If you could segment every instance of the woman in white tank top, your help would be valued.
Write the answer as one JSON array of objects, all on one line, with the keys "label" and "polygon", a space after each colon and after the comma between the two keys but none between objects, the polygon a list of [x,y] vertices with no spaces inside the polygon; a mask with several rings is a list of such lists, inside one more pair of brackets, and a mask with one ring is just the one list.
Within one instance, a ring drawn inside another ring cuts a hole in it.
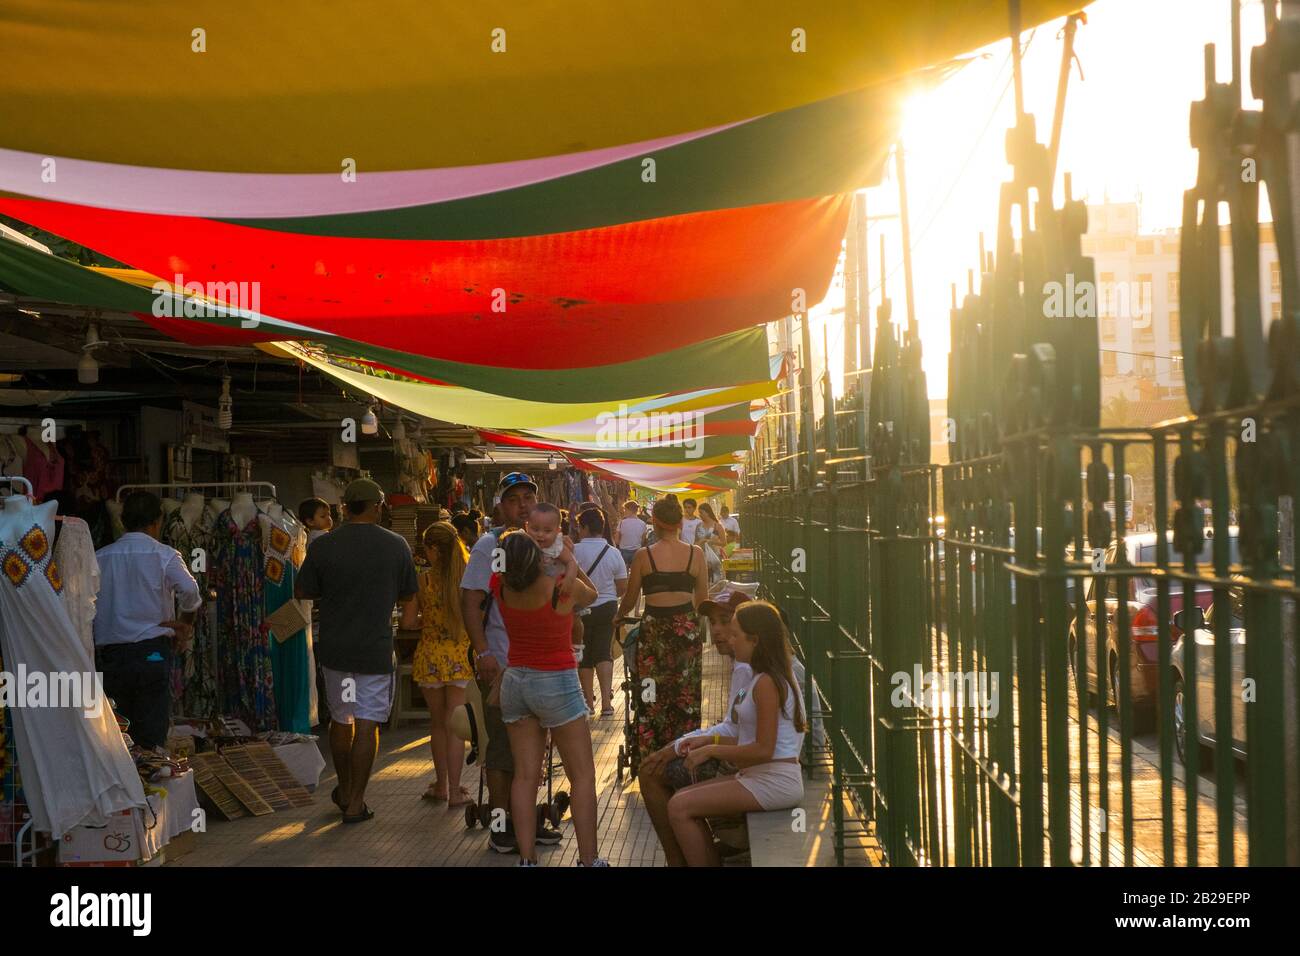
[{"label": "woman in white tank top", "polygon": [[800,690],[792,677],[790,641],[777,609],[767,602],[750,602],[740,605],[731,621],[729,637],[737,662],[750,664],[754,677],[746,687],[733,687],[732,721],[737,727],[737,737],[709,736],[686,737],[680,744],[689,770],[714,757],[741,768],[735,776],[722,776],[681,789],[668,801],[668,818],[688,866],[720,866],[706,818],[797,807],[803,799],[803,782],[799,758],[807,722]]}]

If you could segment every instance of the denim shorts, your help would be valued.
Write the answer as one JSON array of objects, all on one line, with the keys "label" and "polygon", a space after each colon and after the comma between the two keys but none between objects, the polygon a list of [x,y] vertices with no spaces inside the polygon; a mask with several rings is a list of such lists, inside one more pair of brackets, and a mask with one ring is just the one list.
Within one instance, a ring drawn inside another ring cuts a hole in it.
[{"label": "denim shorts", "polygon": [[555,671],[512,666],[506,669],[501,682],[500,702],[503,722],[509,724],[530,716],[536,717],[543,728],[557,727],[587,716],[589,712],[582,691],[576,667]]}]

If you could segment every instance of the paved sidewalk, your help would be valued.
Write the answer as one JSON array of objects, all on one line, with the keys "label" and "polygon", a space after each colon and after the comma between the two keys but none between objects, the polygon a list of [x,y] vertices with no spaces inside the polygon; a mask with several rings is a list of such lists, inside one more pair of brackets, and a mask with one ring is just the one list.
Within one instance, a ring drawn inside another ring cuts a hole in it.
[{"label": "paved sidewalk", "polygon": [[[329,796],[336,780],[331,765],[324,771],[312,806],[231,821],[210,818],[207,832],[196,835],[195,850],[168,866],[514,866],[519,858],[487,850],[487,830],[465,828],[463,813],[420,798],[434,774],[425,726],[410,722],[381,734],[380,754],[365,797],[376,818],[363,824],[344,826]],[[621,690],[615,697],[616,716],[591,720],[597,779],[599,853],[616,866],[663,866],[663,855],[642,803],[637,781],[616,782],[616,757],[623,738],[623,696]],[[706,720],[715,721],[726,697],[730,661],[718,657],[707,644],[704,665],[704,712]],[[569,817],[562,824],[565,840],[553,847],[538,846],[539,863],[544,866],[574,866],[577,861],[577,847]],[[479,773],[476,766],[466,768],[462,783],[476,798]],[[566,788],[556,753],[557,790]],[[615,660],[615,683],[621,683],[622,664]],[[331,761],[327,746],[321,741],[327,764]]]}]

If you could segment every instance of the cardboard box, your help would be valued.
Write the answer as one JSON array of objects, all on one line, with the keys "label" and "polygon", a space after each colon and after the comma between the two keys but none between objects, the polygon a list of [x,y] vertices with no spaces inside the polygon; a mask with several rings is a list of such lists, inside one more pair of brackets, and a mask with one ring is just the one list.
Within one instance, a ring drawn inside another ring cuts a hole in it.
[{"label": "cardboard box", "polygon": [[125,810],[110,816],[107,825],[98,827],[81,825],[65,833],[59,845],[59,859],[61,864],[99,864],[114,863],[122,865],[134,865],[141,857],[141,848],[138,844],[133,810]]},{"label": "cardboard box", "polygon": [[166,748],[171,755],[178,757],[191,757],[196,751],[195,738],[190,735],[174,735],[169,737],[166,743]]}]

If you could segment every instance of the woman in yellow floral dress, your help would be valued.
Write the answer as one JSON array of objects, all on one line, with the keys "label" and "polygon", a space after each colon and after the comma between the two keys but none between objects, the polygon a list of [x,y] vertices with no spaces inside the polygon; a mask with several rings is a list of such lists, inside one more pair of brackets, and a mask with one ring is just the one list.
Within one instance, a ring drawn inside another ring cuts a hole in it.
[{"label": "woman in yellow floral dress", "polygon": [[407,630],[421,630],[421,636],[413,659],[413,678],[423,693],[431,717],[430,742],[437,777],[422,796],[435,802],[447,801],[450,807],[462,806],[469,798],[468,791],[460,786],[461,774],[465,765],[464,742],[449,730],[452,717],[465,701],[465,688],[474,675],[469,660],[469,639],[462,620],[459,585],[468,561],[468,554],[455,528],[448,522],[437,522],[425,529],[422,538],[427,566],[420,570],[418,598],[407,607],[401,627]]}]

